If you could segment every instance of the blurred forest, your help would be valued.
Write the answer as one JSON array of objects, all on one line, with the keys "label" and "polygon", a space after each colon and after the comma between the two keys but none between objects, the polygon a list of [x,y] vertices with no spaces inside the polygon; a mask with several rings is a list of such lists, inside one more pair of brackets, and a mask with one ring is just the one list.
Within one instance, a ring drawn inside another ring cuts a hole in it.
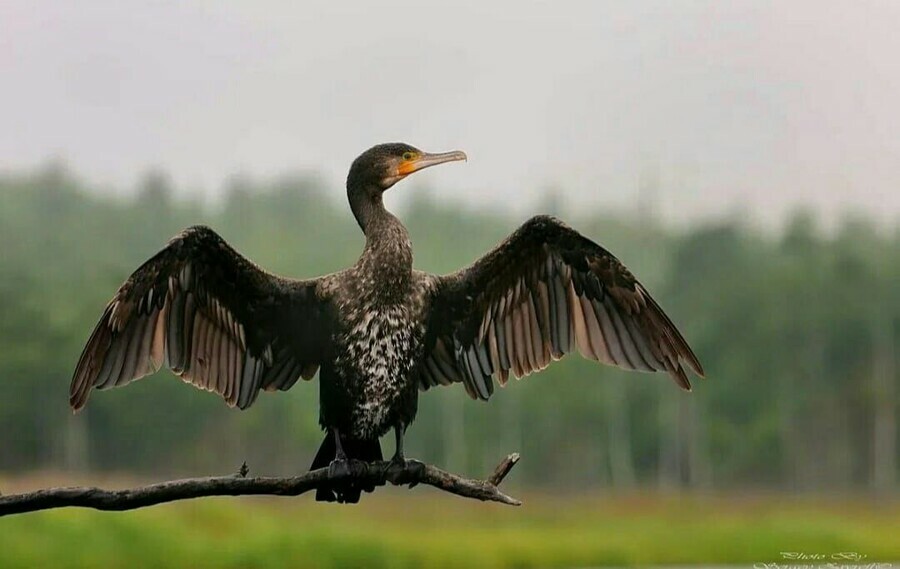
[{"label": "blurred forest", "polygon": [[[706,367],[708,379],[695,381],[693,394],[681,392],[667,376],[624,373],[573,357],[497,392],[488,404],[467,399],[461,385],[422,393],[418,419],[409,432],[407,454],[462,472],[483,475],[507,451],[523,453],[514,483],[557,489],[654,487],[667,490],[748,487],[797,491],[852,490],[895,491],[897,476],[898,349],[900,335],[900,234],[880,231],[864,218],[849,218],[832,231],[821,231],[812,215],[799,211],[778,234],[765,234],[733,219],[673,232],[638,209],[631,213],[584,212],[566,221],[613,252],[641,279],[679,326]],[[125,278],[181,228],[202,222],[213,227],[246,256],[274,272],[297,277],[316,276],[353,264],[364,242],[339,188],[326,188],[314,177],[296,176],[267,181],[234,178],[221,202],[212,206],[184,200],[162,172],[147,173],[132,200],[113,198],[55,164],[36,171],[0,177],[0,471],[128,472],[151,476],[202,475],[234,471],[245,459],[255,474],[289,474],[306,470],[322,437],[317,422],[318,381],[300,382],[289,393],[265,394],[246,412],[228,409],[219,398],[184,385],[166,370],[121,390],[95,392],[85,410],[74,416],[67,404],[68,382],[82,347],[108,299]],[[432,191],[409,185],[393,190],[413,193],[398,214],[411,231],[418,269],[448,273],[473,261],[525,220],[497,212],[476,212],[431,201]],[[556,213],[550,199],[540,213]]]}]

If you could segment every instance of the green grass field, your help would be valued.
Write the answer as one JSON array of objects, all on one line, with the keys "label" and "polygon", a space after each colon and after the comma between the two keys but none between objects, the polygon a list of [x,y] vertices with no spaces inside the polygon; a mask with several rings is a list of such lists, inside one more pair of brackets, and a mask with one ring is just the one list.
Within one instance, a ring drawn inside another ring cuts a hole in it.
[{"label": "green grass field", "polygon": [[795,498],[771,495],[664,496],[635,494],[628,496],[553,496],[519,489],[515,494],[526,501],[520,508],[474,502],[419,488],[412,491],[382,489],[356,506],[317,505],[310,494],[296,498],[216,498],[159,506],[134,512],[110,513],[71,509],[0,518],[0,565],[3,569],[51,567],[158,568],[435,567],[580,567],[584,566],[721,563],[752,563],[781,560],[780,551],[824,553],[851,551],[867,555],[866,562],[900,560],[900,503],[866,498]]}]

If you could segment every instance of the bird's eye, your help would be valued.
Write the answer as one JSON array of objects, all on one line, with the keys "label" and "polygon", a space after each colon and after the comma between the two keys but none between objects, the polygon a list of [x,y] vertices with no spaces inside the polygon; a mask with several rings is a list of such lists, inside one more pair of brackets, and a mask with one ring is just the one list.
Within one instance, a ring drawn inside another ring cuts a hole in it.
[{"label": "bird's eye", "polygon": [[402,157],[404,161],[409,161],[413,159],[415,155],[413,152],[405,152]]}]

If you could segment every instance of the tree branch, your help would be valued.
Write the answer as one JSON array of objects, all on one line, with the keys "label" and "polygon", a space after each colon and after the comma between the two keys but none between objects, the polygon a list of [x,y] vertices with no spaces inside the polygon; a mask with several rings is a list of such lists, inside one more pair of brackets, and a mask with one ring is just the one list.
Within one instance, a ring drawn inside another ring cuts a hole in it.
[{"label": "tree branch", "polygon": [[469,479],[417,461],[407,461],[404,465],[383,461],[368,463],[352,460],[345,472],[333,472],[328,468],[317,469],[299,476],[283,478],[263,477],[246,478],[246,463],[237,475],[176,480],[131,489],[108,490],[92,487],[51,488],[16,495],[0,496],[0,517],[15,514],[65,507],[81,507],[113,511],[131,510],[173,501],[212,496],[267,495],[296,496],[325,485],[352,480],[381,486],[389,482],[395,485],[409,484],[410,488],[421,483],[463,497],[518,506],[521,502],[501,492],[498,486],[518,461],[520,455],[513,453],[504,458],[487,480]]}]

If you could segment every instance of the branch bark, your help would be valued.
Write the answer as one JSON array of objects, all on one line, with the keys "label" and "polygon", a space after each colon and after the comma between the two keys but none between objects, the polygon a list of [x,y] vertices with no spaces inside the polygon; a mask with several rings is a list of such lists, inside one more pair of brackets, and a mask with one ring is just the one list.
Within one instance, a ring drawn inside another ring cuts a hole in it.
[{"label": "branch bark", "polygon": [[503,459],[489,478],[485,480],[469,479],[417,461],[407,461],[404,465],[383,461],[369,463],[352,460],[345,471],[337,473],[324,468],[311,471],[299,476],[282,478],[266,477],[246,477],[246,465],[237,475],[186,479],[121,490],[106,490],[94,487],[70,487],[45,489],[16,495],[0,496],[0,517],[29,512],[66,507],[80,507],[111,511],[131,510],[174,501],[212,496],[266,495],[297,496],[325,485],[352,480],[381,486],[388,483],[413,486],[423,484],[463,497],[518,506],[522,502],[501,492],[498,486],[519,460],[519,454],[513,453]]}]

